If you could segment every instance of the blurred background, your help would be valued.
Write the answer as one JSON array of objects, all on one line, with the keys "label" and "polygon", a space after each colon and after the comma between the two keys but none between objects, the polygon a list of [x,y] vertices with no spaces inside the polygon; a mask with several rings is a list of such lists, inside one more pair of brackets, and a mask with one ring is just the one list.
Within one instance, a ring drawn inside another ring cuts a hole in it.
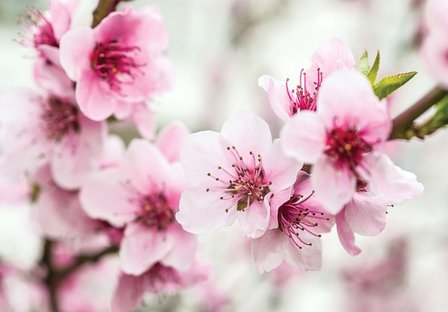
[{"label": "blurred background", "polygon": [[[155,100],[159,128],[176,118],[183,121],[194,131],[205,129],[218,130],[233,110],[244,109],[255,111],[269,122],[274,133],[278,134],[281,123],[270,110],[265,93],[257,85],[258,77],[265,73],[281,79],[297,78],[301,67],[307,67],[312,52],[331,38],[339,38],[350,46],[357,59],[365,48],[373,58],[377,49],[381,52],[380,75],[416,70],[419,74],[394,95],[390,105],[394,115],[418,99],[436,84],[427,73],[419,52],[424,1],[413,0],[194,0],[135,0],[131,5],[139,7],[152,3],[160,7],[172,39],[168,54],[174,64],[175,82],[173,90]],[[416,174],[425,187],[425,195],[402,205],[389,208],[387,227],[381,235],[372,238],[358,237],[357,241],[364,252],[355,257],[348,256],[339,243],[335,231],[323,237],[323,269],[318,272],[298,272],[288,266],[260,276],[252,262],[247,241],[242,239],[237,226],[225,229],[211,235],[201,236],[201,255],[214,266],[214,287],[209,293],[190,291],[174,296],[149,296],[144,311],[195,311],[199,297],[223,307],[225,311],[435,311],[445,311],[448,285],[448,132],[441,130],[424,141],[398,142],[391,149],[391,156],[399,166]],[[17,87],[33,87],[32,71],[33,52],[18,43],[24,31],[19,22],[26,13],[27,5],[46,10],[47,0],[0,0],[0,94]],[[17,261],[26,256],[28,241],[21,236],[24,231],[8,223],[0,226],[0,254],[18,252]],[[76,22],[83,23],[97,3],[93,0],[82,0]],[[17,241],[22,241],[25,247],[17,251]]]}]

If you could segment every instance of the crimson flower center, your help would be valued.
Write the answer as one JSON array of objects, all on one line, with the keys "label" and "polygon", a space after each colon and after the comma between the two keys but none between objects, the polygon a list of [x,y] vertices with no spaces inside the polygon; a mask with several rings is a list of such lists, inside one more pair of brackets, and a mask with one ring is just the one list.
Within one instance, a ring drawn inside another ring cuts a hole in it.
[{"label": "crimson flower center", "polygon": [[321,235],[315,233],[315,229],[319,226],[319,221],[329,221],[329,218],[323,213],[306,208],[304,204],[313,194],[312,192],[307,198],[300,195],[295,195],[287,202],[280,207],[278,211],[278,218],[279,228],[285,235],[289,237],[294,244],[300,249],[304,246],[312,246],[312,243],[306,241],[306,239],[302,237],[304,233],[309,233],[306,235],[311,235],[317,237],[321,237]]},{"label": "crimson flower center", "polygon": [[307,86],[307,75],[302,68],[300,72],[300,78],[299,85],[297,85],[295,89],[290,90],[288,85],[289,79],[286,80],[286,91],[290,101],[290,114],[291,116],[295,114],[299,111],[306,110],[315,111],[317,107],[316,108],[317,93],[322,83],[323,75],[319,67],[316,71],[316,79],[313,83],[314,86],[312,90],[309,90]]},{"label": "crimson flower center", "polygon": [[48,20],[39,10],[33,9],[28,12],[28,18],[31,22],[37,29],[33,36],[33,42],[35,47],[42,45],[47,45],[55,47],[59,47],[59,44],[54,33],[54,30],[51,23]]},{"label": "crimson flower center", "polygon": [[327,133],[325,154],[333,159],[334,159],[336,166],[349,168],[350,170],[354,171],[357,166],[361,163],[365,154],[372,151],[372,146],[363,139],[359,131],[353,128],[335,128]]},{"label": "crimson flower center", "polygon": [[140,206],[141,210],[138,219],[144,225],[151,228],[155,228],[159,231],[165,230],[170,224],[174,222],[175,218],[175,214],[164,195],[160,193],[161,194],[146,195],[140,199]]},{"label": "crimson flower center", "polygon": [[44,107],[41,116],[42,125],[45,133],[48,139],[56,141],[60,141],[63,137],[72,133],[77,133],[80,131],[79,112],[76,106],[70,102],[54,96],[50,96],[44,103]]},{"label": "crimson flower center", "polygon": [[96,46],[91,56],[91,66],[96,75],[108,83],[112,90],[116,91],[120,91],[120,85],[133,82],[135,78],[135,71],[143,65],[136,62],[137,53],[141,50],[137,47],[133,46],[127,46],[115,40],[112,40],[106,43],[101,42],[96,44]]},{"label": "crimson flower center", "polygon": [[249,161],[246,163],[243,158],[234,146],[226,148],[235,160],[231,167],[227,169],[220,166],[218,166],[218,174],[207,173],[208,176],[219,182],[219,186],[213,189],[207,188],[206,191],[214,190],[223,192],[225,195],[221,196],[220,200],[232,199],[232,202],[237,202],[237,211],[243,211],[255,201],[263,201],[266,194],[270,193],[269,187],[272,183],[266,179],[265,173],[263,168],[261,154],[256,156],[251,150],[249,153]]}]

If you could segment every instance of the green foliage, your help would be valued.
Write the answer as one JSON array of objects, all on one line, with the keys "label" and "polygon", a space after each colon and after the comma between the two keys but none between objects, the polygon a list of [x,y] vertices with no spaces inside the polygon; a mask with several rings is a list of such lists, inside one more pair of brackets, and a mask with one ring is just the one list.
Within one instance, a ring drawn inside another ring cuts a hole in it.
[{"label": "green foliage", "polygon": [[380,63],[380,53],[378,49],[377,52],[373,65],[367,75],[367,77],[372,86],[375,82],[378,74]]},{"label": "green foliage", "polygon": [[433,133],[439,129],[444,127],[448,125],[448,96],[445,96],[442,100],[438,102],[435,106],[436,111],[432,117],[425,123],[413,131],[415,136],[422,138],[425,136]]},{"label": "green foliage", "polygon": [[370,66],[368,60],[368,53],[365,49],[360,58],[355,66],[356,69],[362,73],[367,76],[370,70]]},{"label": "green foliage", "polygon": [[398,74],[382,78],[379,82],[373,85],[373,89],[375,93],[379,99],[383,99],[387,97],[414,77],[418,72],[413,71],[411,72]]}]

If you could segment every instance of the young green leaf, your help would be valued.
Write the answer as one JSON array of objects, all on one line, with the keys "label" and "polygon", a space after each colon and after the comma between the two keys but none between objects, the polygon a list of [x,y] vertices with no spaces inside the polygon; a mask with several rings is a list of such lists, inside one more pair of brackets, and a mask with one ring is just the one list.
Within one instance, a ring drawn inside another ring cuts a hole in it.
[{"label": "young green leaf", "polygon": [[375,85],[374,84],[376,80],[379,69],[380,63],[380,53],[378,49],[377,52],[373,65],[367,75],[368,80],[370,81],[371,85]]},{"label": "young green leaf", "polygon": [[383,99],[387,97],[396,90],[402,86],[415,76],[418,73],[414,71],[413,72],[403,73],[391,76],[383,77],[378,83],[374,84],[373,88],[375,93],[379,99]]},{"label": "young green leaf", "polygon": [[370,70],[370,67],[368,61],[368,54],[367,50],[364,50],[360,58],[355,66],[355,68],[363,74],[367,76]]}]

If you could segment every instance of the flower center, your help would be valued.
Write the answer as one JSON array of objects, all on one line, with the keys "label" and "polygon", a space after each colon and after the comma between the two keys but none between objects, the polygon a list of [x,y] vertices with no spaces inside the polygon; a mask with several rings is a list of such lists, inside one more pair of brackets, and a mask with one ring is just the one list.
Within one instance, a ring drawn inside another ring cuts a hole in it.
[{"label": "flower center", "polygon": [[175,218],[175,213],[171,208],[166,198],[161,192],[157,194],[147,195],[140,199],[140,203],[141,211],[138,220],[142,222],[146,226],[155,228],[159,231],[165,230],[170,224],[174,222]]},{"label": "flower center", "polygon": [[[249,161],[246,163],[243,158],[238,152],[234,145],[233,147],[227,147],[227,149],[231,154],[235,161],[230,168],[226,169],[221,166],[218,166],[218,175],[213,175],[209,173],[206,174],[221,184],[218,187],[211,190],[223,191],[227,196],[220,196],[220,200],[225,200],[232,199],[232,203],[237,202],[237,211],[243,211],[255,201],[263,201],[266,194],[270,193],[269,187],[272,183],[266,179],[264,170],[262,164],[261,154],[256,156],[251,150],[249,153]],[[209,192],[211,189],[207,187],[206,191]]]},{"label": "flower center", "polygon": [[334,159],[337,167],[346,167],[353,171],[361,162],[363,160],[364,154],[368,153],[372,151],[372,146],[363,139],[360,134],[359,131],[353,128],[335,128],[327,133],[325,154]]},{"label": "flower center", "polygon": [[140,50],[138,47],[131,47],[121,44],[116,40],[112,40],[106,43],[97,43],[95,48],[91,56],[91,67],[97,75],[99,77],[107,82],[113,91],[120,91],[121,89],[120,85],[133,83],[134,79],[135,70],[142,66],[135,61],[136,55]]},{"label": "flower center", "polygon": [[48,139],[56,141],[60,141],[65,136],[71,133],[79,133],[80,129],[79,116],[79,112],[76,106],[72,103],[55,96],[50,96],[44,103],[44,108],[41,116],[42,124],[44,128],[44,131]]},{"label": "flower center", "polygon": [[316,79],[313,83],[315,87],[311,90],[308,90],[307,85],[307,78],[303,68],[300,72],[300,80],[299,85],[297,85],[295,89],[290,90],[288,85],[289,79],[286,80],[286,91],[290,100],[290,114],[291,116],[295,114],[299,111],[305,110],[314,111],[316,110],[317,93],[322,83],[322,73],[319,67],[316,72]]},{"label": "flower center", "polygon": [[32,25],[38,29],[34,31],[33,40],[34,47],[37,47],[41,45],[47,45],[55,47],[59,47],[59,44],[54,33],[54,30],[51,24],[48,20],[39,10],[35,9],[30,9],[28,13],[28,18]]},{"label": "flower center", "polygon": [[306,232],[312,236],[321,237],[321,235],[314,232],[314,229],[319,226],[319,221],[329,221],[329,218],[323,213],[308,209],[303,205],[314,193],[313,191],[307,198],[300,195],[295,195],[287,202],[280,207],[278,211],[278,217],[279,229],[288,236],[295,245],[301,250],[303,245],[308,246],[312,246],[312,243],[306,241],[300,236]]}]

